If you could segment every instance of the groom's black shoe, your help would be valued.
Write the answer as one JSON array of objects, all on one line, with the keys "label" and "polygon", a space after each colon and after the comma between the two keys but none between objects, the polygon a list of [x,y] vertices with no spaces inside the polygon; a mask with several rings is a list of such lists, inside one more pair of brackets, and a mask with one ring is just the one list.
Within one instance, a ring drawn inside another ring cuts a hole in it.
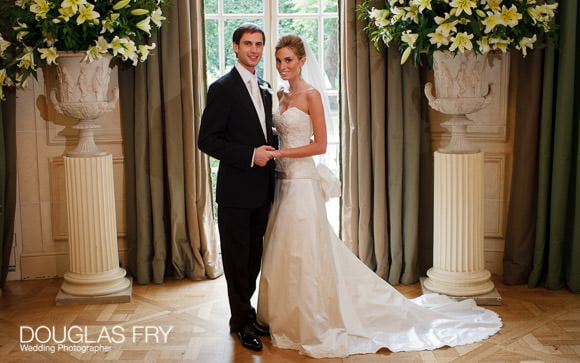
[{"label": "groom's black shoe", "polygon": [[253,323],[253,328],[256,334],[259,336],[269,337],[270,335],[270,331],[268,327],[266,326],[264,326],[255,321]]},{"label": "groom's black shoe", "polygon": [[262,344],[253,327],[252,324],[247,324],[238,332],[241,342],[243,346],[254,351],[261,351],[263,347]]}]

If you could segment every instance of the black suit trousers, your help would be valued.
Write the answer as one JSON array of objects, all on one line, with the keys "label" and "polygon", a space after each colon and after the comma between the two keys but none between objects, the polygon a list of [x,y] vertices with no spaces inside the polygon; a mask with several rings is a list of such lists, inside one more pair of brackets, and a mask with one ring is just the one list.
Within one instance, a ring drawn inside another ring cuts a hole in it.
[{"label": "black suit trousers", "polygon": [[225,276],[226,277],[231,316],[229,325],[232,331],[237,331],[250,322],[254,321],[256,317],[256,311],[251,305],[250,300],[256,289],[256,281],[260,270],[263,247],[263,237],[266,229],[271,202],[269,200],[258,208],[237,208],[218,206],[218,222],[221,244],[221,250]]}]

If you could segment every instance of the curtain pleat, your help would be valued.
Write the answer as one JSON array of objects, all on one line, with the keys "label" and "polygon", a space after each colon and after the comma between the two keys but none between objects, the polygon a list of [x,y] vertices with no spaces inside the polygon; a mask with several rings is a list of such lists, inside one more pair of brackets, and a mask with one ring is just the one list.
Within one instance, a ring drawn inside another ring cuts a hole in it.
[{"label": "curtain pleat", "polygon": [[[363,25],[357,18],[356,1],[345,1],[341,3],[342,85],[342,111],[343,120],[342,137],[343,169],[343,240],[363,262],[391,284],[418,282],[420,272],[429,268],[419,263],[432,264],[432,232],[425,229],[425,225],[432,226],[431,219],[424,224],[421,218],[432,218],[432,160],[421,77],[421,71],[410,63],[400,67],[400,55],[397,50],[392,48],[379,52],[369,45],[368,36],[362,32]],[[427,185],[423,184],[423,177],[428,179]]]},{"label": "curtain pleat", "polygon": [[211,210],[210,184],[207,159],[200,155],[195,144],[196,136],[206,89],[203,62],[193,59],[202,56],[204,48],[202,2],[181,0],[174,3],[169,9],[168,20],[159,33],[155,54],[135,69],[125,69],[121,70],[122,100],[123,123],[125,136],[126,158],[133,157],[124,165],[134,168],[126,173],[127,195],[127,223],[134,223],[127,230],[134,235],[128,237],[129,253],[129,271],[135,276],[138,283],[161,283],[168,274],[179,279],[186,277],[195,280],[218,277],[222,274]]},{"label": "curtain pleat", "polygon": [[542,108],[540,130],[539,172],[538,187],[538,210],[536,222],[536,236],[532,269],[528,282],[529,287],[535,287],[542,283],[547,289],[558,289],[566,286],[575,292],[580,292],[580,204],[580,153],[579,149],[580,137],[580,46],[579,42],[580,30],[578,20],[580,9],[575,1],[564,1],[559,4],[557,18],[560,28],[560,41],[558,49],[548,48],[545,55]]},{"label": "curtain pleat", "polygon": [[15,88],[9,88],[5,90],[6,100],[0,103],[0,288],[4,287],[7,278],[9,261],[14,235],[14,225],[16,202],[16,160],[16,103]]},{"label": "curtain pleat", "polygon": [[531,271],[535,238],[537,205],[538,153],[541,96],[542,92],[542,76],[543,54],[541,50],[531,51],[525,58],[515,54],[511,59],[511,72],[516,74],[515,86],[517,90],[513,166],[510,199],[508,210],[503,266],[503,282],[507,285],[525,284]]}]

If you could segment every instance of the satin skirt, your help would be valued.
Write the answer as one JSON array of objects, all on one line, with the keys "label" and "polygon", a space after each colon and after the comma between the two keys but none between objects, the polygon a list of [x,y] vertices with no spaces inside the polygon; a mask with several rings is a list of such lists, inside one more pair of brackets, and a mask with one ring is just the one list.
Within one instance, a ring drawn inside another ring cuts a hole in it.
[{"label": "satin skirt", "polygon": [[372,271],[353,254],[336,235],[327,219],[324,194],[320,180],[312,175],[290,175],[282,173],[276,184],[275,199],[270,214],[266,234],[258,302],[258,321],[269,326],[273,345],[280,348],[296,349],[303,354],[316,358],[345,357],[352,354],[373,353],[385,347],[394,352],[430,350],[445,346],[455,346],[473,343],[487,338],[501,329],[502,321],[496,313],[477,306],[472,299],[456,302],[443,295],[429,294],[409,300]]}]

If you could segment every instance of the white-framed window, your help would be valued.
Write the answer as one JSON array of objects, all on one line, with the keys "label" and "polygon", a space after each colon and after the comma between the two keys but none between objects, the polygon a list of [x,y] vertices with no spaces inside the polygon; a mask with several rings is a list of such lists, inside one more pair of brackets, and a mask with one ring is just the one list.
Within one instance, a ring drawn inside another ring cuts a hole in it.
[{"label": "white-framed window", "polygon": [[[206,43],[206,61],[208,85],[232,69],[236,61],[232,46],[232,35],[235,29],[244,22],[252,22],[262,27],[267,35],[262,60],[257,68],[258,75],[271,83],[274,90],[280,89],[282,82],[276,71],[274,53],[276,41],[283,35],[291,33],[297,34],[306,39],[326,75],[327,87],[333,124],[329,129],[327,152],[318,159],[339,175],[340,171],[340,143],[339,96],[340,92],[339,71],[340,67],[338,5],[339,0],[204,0]],[[328,206],[330,222],[338,229],[339,199],[332,199]],[[277,100],[274,96],[275,107],[277,107]]]}]

